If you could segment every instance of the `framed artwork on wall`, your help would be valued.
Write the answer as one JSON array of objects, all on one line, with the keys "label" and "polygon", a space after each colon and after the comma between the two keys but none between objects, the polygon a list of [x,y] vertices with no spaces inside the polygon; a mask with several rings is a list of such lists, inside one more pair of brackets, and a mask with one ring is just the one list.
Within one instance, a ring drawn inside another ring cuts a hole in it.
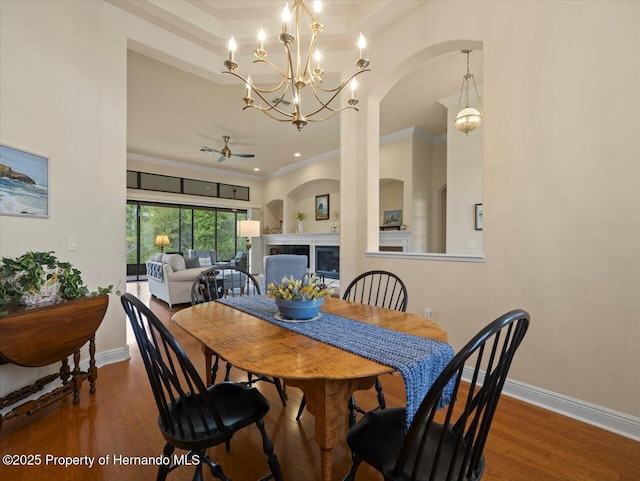
[{"label": "framed artwork on wall", "polygon": [[49,159],[44,157],[3,145],[0,145],[0,215],[19,216],[41,218],[49,218]]},{"label": "framed artwork on wall", "polygon": [[475,204],[475,230],[483,230],[483,204]]},{"label": "framed artwork on wall", "polygon": [[315,220],[328,220],[330,216],[329,215],[329,194],[320,195],[315,197]]},{"label": "framed artwork on wall", "polygon": [[388,211],[384,211],[383,216],[383,223],[382,227],[400,227],[402,223],[402,210],[390,210]]}]

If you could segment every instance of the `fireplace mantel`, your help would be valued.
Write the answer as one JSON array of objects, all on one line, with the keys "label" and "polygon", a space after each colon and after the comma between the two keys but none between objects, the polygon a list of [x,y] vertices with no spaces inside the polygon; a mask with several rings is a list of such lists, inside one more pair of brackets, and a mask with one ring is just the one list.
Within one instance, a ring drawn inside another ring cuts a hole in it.
[{"label": "fireplace mantel", "polygon": [[[340,233],[305,233],[303,234],[266,234],[261,236],[265,245],[287,245],[332,246],[340,246]],[[405,230],[399,230],[395,231],[379,231],[379,245],[385,247],[399,247],[404,253],[409,251],[411,236],[411,231]]]},{"label": "fireplace mantel", "polygon": [[291,244],[317,246],[340,246],[340,233],[305,233],[303,234],[265,234],[261,236],[265,245],[286,245]]}]

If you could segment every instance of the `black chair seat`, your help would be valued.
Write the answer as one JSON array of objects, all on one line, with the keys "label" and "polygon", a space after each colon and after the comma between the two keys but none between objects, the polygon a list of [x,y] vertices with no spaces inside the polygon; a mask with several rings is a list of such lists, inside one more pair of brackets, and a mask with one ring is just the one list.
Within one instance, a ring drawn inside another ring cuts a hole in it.
[{"label": "black chair seat", "polygon": [[[203,449],[230,440],[234,433],[264,417],[270,409],[270,403],[257,389],[236,383],[224,382],[206,388],[225,426],[224,431],[217,429],[213,416],[208,412],[201,413],[201,403],[191,402],[192,396],[188,397],[185,403],[183,399],[169,405],[172,412],[174,421],[172,429],[166,428],[160,423],[161,430],[166,440],[180,449],[194,450]],[[193,432],[185,431],[180,432],[179,426],[186,426],[190,421],[194,426]]]},{"label": "black chair seat", "polygon": [[[412,473],[409,467],[413,467],[418,450],[418,446],[413,446],[405,469],[396,476],[393,471],[406,434],[405,430],[406,410],[402,408],[390,408],[380,411],[368,412],[349,432],[347,436],[348,445],[360,456],[362,460],[373,466],[384,475],[385,480],[402,481],[412,481]],[[443,439],[442,451],[438,460],[439,467],[433,480],[438,481],[455,480],[459,479],[462,458],[457,459],[451,477],[448,479],[448,470],[458,439],[450,429],[442,436],[444,425],[434,423],[431,427],[424,448],[425,453],[435,453],[441,438]],[[433,465],[434,457],[424,459],[420,465],[418,474],[415,479],[429,479]],[[484,457],[483,455],[473,478],[462,478],[463,480],[472,479],[479,479],[484,469]],[[465,448],[466,444],[462,440],[461,449]]]}]

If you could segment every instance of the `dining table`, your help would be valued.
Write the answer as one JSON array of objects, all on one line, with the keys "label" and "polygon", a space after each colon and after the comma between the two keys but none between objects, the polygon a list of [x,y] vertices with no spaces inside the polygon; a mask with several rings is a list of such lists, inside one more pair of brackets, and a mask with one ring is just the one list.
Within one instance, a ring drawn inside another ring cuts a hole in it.
[{"label": "dining table", "polygon": [[[314,438],[320,449],[322,481],[331,481],[332,451],[341,437],[345,435],[349,397],[356,391],[371,389],[377,376],[395,372],[396,368],[358,355],[264,320],[257,316],[223,303],[214,301],[196,305],[184,309],[172,315],[172,321],[202,343],[206,358],[210,358],[207,353],[213,352],[236,367],[251,373],[283,379],[287,386],[299,387],[305,395],[308,410],[315,418]],[[449,339],[446,331],[438,324],[418,315],[334,298],[326,298],[320,312],[379,326],[386,329],[446,343]]]}]

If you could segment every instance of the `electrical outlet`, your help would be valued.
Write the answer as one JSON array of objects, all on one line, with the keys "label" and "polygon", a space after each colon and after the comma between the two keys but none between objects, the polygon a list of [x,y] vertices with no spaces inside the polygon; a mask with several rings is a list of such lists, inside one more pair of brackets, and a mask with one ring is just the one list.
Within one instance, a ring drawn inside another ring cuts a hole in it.
[{"label": "electrical outlet", "polygon": [[425,308],[424,311],[424,317],[427,319],[431,320],[433,319],[432,315],[432,311],[431,308]]}]

